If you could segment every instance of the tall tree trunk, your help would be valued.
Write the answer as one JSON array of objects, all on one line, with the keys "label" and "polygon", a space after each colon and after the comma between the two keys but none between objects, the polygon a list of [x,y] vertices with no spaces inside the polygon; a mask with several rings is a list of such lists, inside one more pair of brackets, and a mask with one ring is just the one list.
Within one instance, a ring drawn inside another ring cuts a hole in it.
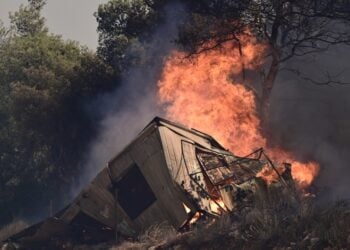
[{"label": "tall tree trunk", "polygon": [[268,73],[262,84],[262,94],[261,103],[263,107],[267,107],[268,108],[270,101],[270,97],[273,86],[274,88],[274,83],[278,73],[279,67],[279,63],[277,58],[273,57]]},{"label": "tall tree trunk", "polygon": [[271,92],[273,87],[278,73],[279,65],[279,61],[280,55],[277,45],[280,31],[281,21],[280,17],[282,5],[277,1],[274,7],[277,15],[272,25],[271,31],[271,35],[269,39],[270,47],[272,55],[272,59],[269,70],[265,78],[262,83],[261,109],[261,118],[263,122],[263,125],[266,125],[266,121],[268,121],[268,112],[270,104],[270,98]]},{"label": "tall tree trunk", "polygon": [[270,98],[271,94],[279,69],[279,58],[278,53],[277,53],[273,55],[271,64],[270,65],[269,70],[263,82],[262,83],[262,95],[260,101],[260,117],[262,124],[262,132],[266,135],[264,136],[270,137],[271,130],[270,132],[269,129],[269,114]]}]

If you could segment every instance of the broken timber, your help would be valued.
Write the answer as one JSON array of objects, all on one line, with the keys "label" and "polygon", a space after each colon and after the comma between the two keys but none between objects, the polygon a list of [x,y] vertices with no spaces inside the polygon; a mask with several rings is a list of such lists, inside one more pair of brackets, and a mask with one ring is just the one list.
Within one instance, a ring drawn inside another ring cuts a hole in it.
[{"label": "broken timber", "polygon": [[26,245],[38,244],[57,237],[71,237],[83,242],[99,242],[112,239],[117,235],[127,237],[133,237],[154,224],[166,221],[177,229],[185,228],[196,214],[216,217],[227,211],[235,209],[237,202],[236,198],[238,190],[255,189],[260,185],[255,181],[257,173],[264,167],[273,163],[269,160],[261,160],[262,150],[254,152],[256,156],[238,157],[229,152],[210,136],[197,130],[187,128],[160,118],[154,118],[129,145],[110,161],[107,165],[77,197],[64,209],[53,216],[12,236],[6,240],[16,242]]}]

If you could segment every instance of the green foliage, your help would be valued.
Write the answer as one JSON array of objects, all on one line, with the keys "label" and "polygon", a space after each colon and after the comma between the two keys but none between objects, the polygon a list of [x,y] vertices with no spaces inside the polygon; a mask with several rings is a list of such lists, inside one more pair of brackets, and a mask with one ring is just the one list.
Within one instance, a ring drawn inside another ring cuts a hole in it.
[{"label": "green foliage", "polygon": [[[9,30],[0,24],[0,178],[0,225],[15,216],[30,215],[40,207],[47,213],[51,202],[57,205],[63,194],[68,194],[69,189],[81,174],[83,167],[80,163],[87,146],[94,135],[96,122],[84,110],[84,103],[100,94],[113,88],[119,72],[126,69],[130,64],[141,63],[144,49],[140,41],[149,37],[150,33],[160,16],[158,11],[166,0],[112,0],[100,6],[95,15],[98,22],[99,46],[97,54],[79,46],[76,42],[64,41],[58,36],[49,34],[41,13],[46,0],[28,0],[28,5],[23,5],[14,13],[10,14],[11,26]],[[126,56],[131,49],[133,56]]]},{"label": "green foliage", "polygon": [[11,36],[5,36],[0,45],[0,182],[0,223],[20,213],[31,214],[38,206],[47,212],[50,200],[57,204],[62,193],[66,193],[80,174],[82,167],[79,163],[88,143],[94,135],[93,122],[84,111],[83,103],[102,92],[112,88],[114,84],[114,71],[93,53],[85,48],[81,48],[76,42],[65,42],[59,36],[49,35],[45,26],[44,19],[39,15],[44,2],[31,0],[28,6],[21,6],[19,11],[11,16],[13,32]]},{"label": "green foliage", "polygon": [[10,15],[11,24],[18,34],[23,35],[34,35],[41,32],[46,32],[48,31],[45,25],[45,20],[40,13],[45,4],[45,0],[28,0],[29,4],[26,6],[21,5],[19,10],[14,13]]},{"label": "green foliage", "polygon": [[1,20],[0,21],[0,50],[1,48],[1,47],[4,43],[5,42],[9,32],[7,28],[6,30],[6,28]]},{"label": "green foliage", "polygon": [[159,9],[166,0],[110,0],[108,3],[100,5],[97,12],[94,14],[98,23],[99,41],[98,53],[105,61],[121,70],[126,68],[130,63],[126,57],[127,48],[133,43],[143,36],[144,40],[151,33],[149,33],[156,24],[159,19]]}]

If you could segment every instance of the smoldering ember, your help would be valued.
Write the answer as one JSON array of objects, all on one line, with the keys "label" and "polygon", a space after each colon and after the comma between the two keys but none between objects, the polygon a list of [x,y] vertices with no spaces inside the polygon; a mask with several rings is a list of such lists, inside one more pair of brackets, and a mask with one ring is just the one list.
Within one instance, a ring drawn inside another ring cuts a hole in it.
[{"label": "smoldering ember", "polygon": [[244,157],[238,157],[223,147],[211,136],[202,132],[156,117],[139,134],[133,141],[117,155],[107,163],[106,167],[96,176],[70,204],[53,216],[12,235],[5,239],[5,245],[17,248],[39,248],[50,245],[63,248],[70,242],[81,244],[108,242],[134,238],[153,225],[165,222],[179,232],[186,232],[199,223],[211,223],[224,214],[240,211],[247,206],[251,206],[253,195],[258,195],[260,199],[267,199],[270,187],[290,190],[288,195],[293,196],[297,187],[292,178],[290,164],[286,163],[282,166],[276,166],[265,153],[263,149],[259,149]]}]

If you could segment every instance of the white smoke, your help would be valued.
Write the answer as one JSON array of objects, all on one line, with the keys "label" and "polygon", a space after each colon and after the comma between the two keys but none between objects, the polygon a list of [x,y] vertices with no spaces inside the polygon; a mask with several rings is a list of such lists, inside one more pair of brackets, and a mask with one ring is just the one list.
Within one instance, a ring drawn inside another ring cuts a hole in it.
[{"label": "white smoke", "polygon": [[[157,80],[159,79],[164,59],[175,46],[174,41],[178,33],[178,26],[183,23],[186,17],[186,12],[182,4],[176,3],[170,3],[165,6],[164,22],[156,29],[151,40],[144,44],[142,44],[143,50],[142,60],[146,62],[141,66],[134,67],[128,70],[122,77],[122,83],[114,92],[102,96],[93,104],[98,110],[97,112],[102,113],[104,117],[99,125],[99,132],[97,138],[92,144],[85,160],[86,169],[86,173],[83,177],[78,187],[74,188],[74,194],[78,191],[100,170],[106,165],[106,163],[125,147],[155,116],[162,116],[162,111],[157,104],[156,91]],[[135,53],[132,47],[129,53]]]}]

